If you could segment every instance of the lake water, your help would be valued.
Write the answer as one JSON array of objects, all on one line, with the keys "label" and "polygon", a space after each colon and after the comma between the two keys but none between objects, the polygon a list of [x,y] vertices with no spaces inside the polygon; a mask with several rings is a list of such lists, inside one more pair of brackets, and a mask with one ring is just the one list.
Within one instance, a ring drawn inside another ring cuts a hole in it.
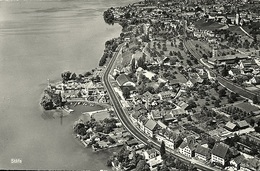
[{"label": "lake water", "polygon": [[[126,5],[136,0],[81,0],[67,1],[64,0],[60,1],[0,1],[0,76],[1,80],[0,85],[0,168],[11,169],[55,169],[78,170],[86,169],[93,170],[108,169],[105,162],[112,151],[108,151],[99,153],[94,153],[89,149],[85,149],[72,137],[72,126],[74,121],[79,117],[80,113],[76,113],[63,119],[61,124],[60,119],[54,119],[44,120],[41,116],[42,112],[39,103],[39,98],[47,83],[47,79],[56,80],[60,78],[61,72],[68,70],[78,73],[84,72],[96,67],[104,49],[104,42],[109,39],[119,36],[121,29],[119,25],[110,26],[104,23],[102,14],[104,10],[112,6],[117,6]],[[12,164],[10,159],[21,159],[22,163],[16,164]]]}]

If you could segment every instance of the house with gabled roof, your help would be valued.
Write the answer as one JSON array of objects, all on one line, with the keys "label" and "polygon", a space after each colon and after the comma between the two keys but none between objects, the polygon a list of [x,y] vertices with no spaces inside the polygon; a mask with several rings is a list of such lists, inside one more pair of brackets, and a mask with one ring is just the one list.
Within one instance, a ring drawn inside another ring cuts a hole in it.
[{"label": "house with gabled roof", "polygon": [[194,157],[195,153],[196,141],[194,137],[193,136],[189,136],[189,137],[184,138],[184,140],[179,147],[179,152],[184,155],[188,157]]},{"label": "house with gabled roof", "polygon": [[244,129],[249,127],[249,123],[248,125],[247,121],[243,120],[242,121],[238,121],[236,124],[239,129]]},{"label": "house with gabled roof", "polygon": [[164,120],[168,122],[176,120],[176,116],[175,118],[172,114],[169,113],[166,113],[164,116]]},{"label": "house with gabled roof", "polygon": [[174,149],[175,145],[174,147],[174,142],[177,136],[175,133],[169,130],[165,129],[161,129],[160,131],[159,129],[156,135],[156,139],[160,142],[164,141],[166,147],[171,148],[169,149]]},{"label": "house with gabled roof", "polygon": [[211,162],[214,163],[218,163],[224,166],[227,160],[226,157],[227,157],[227,153],[229,148],[228,145],[227,145],[223,143],[215,143],[215,144],[211,152]]},{"label": "house with gabled roof", "polygon": [[199,159],[200,160],[204,161],[208,161],[210,158],[210,149],[202,146],[200,144],[195,150],[195,157]]},{"label": "house with gabled roof", "polygon": [[230,161],[230,165],[234,166],[238,171],[240,169],[240,165],[245,159],[246,158],[242,155],[240,155],[234,158]]},{"label": "house with gabled roof", "polygon": [[260,84],[260,76],[254,76],[254,77],[250,79],[251,84],[258,85]]},{"label": "house with gabled roof", "polygon": [[132,120],[135,124],[138,120],[138,119],[141,115],[141,113],[137,111],[136,111],[132,113],[131,114],[130,116]]},{"label": "house with gabled roof", "polygon": [[142,115],[139,117],[138,118],[137,122],[139,126],[142,131],[145,131],[145,125],[148,120],[147,117],[146,117]]},{"label": "house with gabled roof", "polygon": [[188,108],[189,105],[183,101],[180,101],[176,104],[179,106],[183,109],[186,110],[184,109]]},{"label": "house with gabled roof", "polygon": [[163,91],[165,92],[161,92],[157,95],[159,96],[161,100],[165,100],[170,99],[176,95],[176,93],[169,91]]},{"label": "house with gabled roof", "polygon": [[162,165],[163,160],[162,159],[161,155],[160,155],[158,156],[157,156],[147,161],[148,166],[149,164],[150,170],[155,170],[158,166]]},{"label": "house with gabled roof", "polygon": [[240,68],[242,69],[251,68],[257,68],[258,66],[254,59],[244,59],[246,60],[242,60],[240,64]]},{"label": "house with gabled roof", "polygon": [[182,116],[186,115],[186,111],[185,110],[181,108],[176,108],[178,109],[171,110],[171,115],[174,117]]},{"label": "house with gabled roof", "polygon": [[224,127],[229,131],[235,131],[236,127],[236,124],[233,123],[229,121]]},{"label": "house with gabled roof", "polygon": [[250,159],[245,159],[245,160],[241,162],[240,166],[240,170],[245,171],[259,171],[260,165],[260,159],[255,157],[256,158]]},{"label": "house with gabled roof", "polygon": [[153,158],[159,155],[159,152],[155,149],[154,148],[144,151],[143,156],[144,154],[145,159],[148,160]]},{"label": "house with gabled roof", "polygon": [[150,113],[151,118],[155,120],[159,120],[163,118],[162,112],[158,110],[152,110]]},{"label": "house with gabled roof", "polygon": [[157,123],[155,121],[150,119],[150,120],[147,121],[144,126],[144,132],[151,137],[153,137],[154,133],[155,129],[156,131]]},{"label": "house with gabled roof", "polygon": [[237,76],[242,74],[242,71],[240,69],[236,68],[233,68],[228,71],[229,75],[233,76]]}]

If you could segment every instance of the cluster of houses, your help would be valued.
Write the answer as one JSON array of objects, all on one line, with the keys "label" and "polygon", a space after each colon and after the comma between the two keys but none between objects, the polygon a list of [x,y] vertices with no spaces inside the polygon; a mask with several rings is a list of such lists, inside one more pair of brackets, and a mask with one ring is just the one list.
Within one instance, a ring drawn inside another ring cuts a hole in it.
[{"label": "cluster of houses", "polygon": [[83,81],[85,82],[79,82],[75,80],[70,80],[65,83],[61,82],[54,85],[49,84],[49,86],[48,87],[52,89],[55,93],[55,94],[59,94],[60,92],[62,99],[63,97],[63,101],[91,101],[101,103],[108,103],[109,99],[106,91],[103,85],[100,81],[96,82],[94,79],[93,81],[88,78]]},{"label": "cluster of houses", "polygon": [[[243,154],[237,153],[234,155],[232,152],[233,149],[228,147],[230,146],[220,142],[216,142],[211,150],[207,144],[201,144],[197,143],[197,140],[195,136],[189,136],[184,138],[182,142],[177,149],[178,152],[183,155],[190,158],[194,158],[206,163],[211,163],[220,166],[228,166],[233,168],[233,170],[254,171],[255,171],[259,168],[260,164],[260,162],[258,158],[254,157],[250,158],[246,158]],[[174,149],[176,141],[177,140],[176,135],[172,135],[170,136],[166,132],[164,136],[160,135],[157,135],[158,139],[158,141],[163,141],[165,142],[165,146],[171,149]]]},{"label": "cluster of houses", "polygon": [[[137,154],[143,156],[145,163],[148,165],[150,170],[152,171],[156,171],[158,166],[161,166],[163,162],[162,157],[159,152],[159,151],[153,148],[148,148],[148,150],[144,144],[140,144],[137,140],[133,139],[129,141],[128,141],[125,143],[126,147],[126,151],[130,152],[129,153],[128,156],[127,156],[130,161],[133,160],[134,155]],[[122,163],[119,162],[117,158],[115,158],[112,162],[113,169],[117,171],[122,170],[131,170],[131,162],[126,166],[122,167]],[[133,166],[132,168],[134,169]]]},{"label": "cluster of houses", "polygon": [[[178,101],[172,105],[160,109],[155,107],[160,105],[165,101],[173,101],[182,89],[180,88],[177,92],[167,90],[153,94],[148,91],[141,95],[135,94],[132,90],[128,102],[133,104],[132,106],[133,110],[129,111],[130,117],[133,122],[137,127],[151,138],[155,138],[160,142],[164,141],[166,147],[177,151],[183,155],[190,158],[194,157],[199,160],[212,163],[223,166],[228,162],[237,170],[256,170],[260,164],[258,158],[248,159],[241,154],[235,155],[234,154],[231,159],[229,154],[231,150],[228,145],[220,142],[216,142],[211,150],[206,144],[198,143],[198,136],[188,136],[182,137],[183,141],[179,141],[180,139],[179,133],[173,132],[169,128],[164,122],[171,123],[177,122],[177,118],[189,115],[189,105],[182,101]],[[177,83],[182,88],[193,87],[197,84],[203,84],[208,77],[208,73],[202,68],[196,68],[194,73],[187,68],[187,75],[182,75],[185,79],[175,80],[168,80],[159,75],[140,67],[136,69],[135,75],[138,81],[133,81],[127,73],[131,70],[132,60],[137,55],[130,55],[131,60],[122,69],[115,70],[114,76],[117,74],[116,81],[120,87],[131,87],[136,88],[141,75],[153,82],[159,83],[163,83],[169,88]],[[253,19],[252,15],[243,16],[241,13],[237,13],[233,16],[220,17],[222,15],[208,16],[208,21],[200,20],[188,27],[188,31],[192,32],[195,37],[199,38],[206,37],[209,42],[217,43],[216,36],[214,32],[216,29],[221,30],[229,29],[231,24],[239,26],[246,23],[249,18]],[[235,54],[237,55],[215,56],[207,61],[212,65],[216,66],[229,64],[233,66],[228,70],[228,74],[233,77],[243,75],[254,74],[251,80],[251,84],[260,84],[260,77],[257,77],[259,71],[259,67],[257,61],[245,55]],[[155,18],[161,18],[161,23],[163,23],[167,30],[176,29],[177,25],[174,23],[177,21],[184,25],[180,20],[170,23],[164,8],[150,7],[148,13],[146,7],[130,6],[128,12],[135,11],[134,18],[143,18],[149,20],[148,24],[143,24],[141,27],[145,35],[149,35],[149,39],[158,38],[153,34],[155,29],[152,25]],[[158,165],[162,162],[161,157],[156,150],[148,150],[135,149],[135,151],[139,151],[144,156],[151,169]],[[227,122],[225,128],[230,131],[234,131],[248,128],[249,124],[245,121],[240,121],[236,123]],[[165,64],[169,65],[169,61],[164,54],[159,57],[148,62],[152,65],[156,65],[160,66]],[[116,20],[126,20],[124,7],[115,9],[114,13]],[[120,164],[114,161],[113,166],[120,168]],[[138,144],[133,143],[132,148],[129,143],[129,149],[135,148]],[[131,36],[125,38],[125,41],[129,43],[131,40]],[[133,18],[127,19],[132,22]],[[136,34],[137,29],[133,30]],[[139,42],[143,42],[140,38]],[[135,61],[139,60],[136,57]]]},{"label": "cluster of houses", "polygon": [[259,68],[260,64],[258,58],[254,57],[250,57],[247,55],[240,54],[236,54],[234,55],[219,56],[209,59],[208,58],[208,63],[215,66],[221,66],[219,65],[225,66],[229,66],[225,68],[229,71],[227,76],[229,76],[231,80],[235,80],[238,78],[242,78],[242,80],[240,84],[243,84],[248,90],[257,91],[260,84],[260,70]]}]

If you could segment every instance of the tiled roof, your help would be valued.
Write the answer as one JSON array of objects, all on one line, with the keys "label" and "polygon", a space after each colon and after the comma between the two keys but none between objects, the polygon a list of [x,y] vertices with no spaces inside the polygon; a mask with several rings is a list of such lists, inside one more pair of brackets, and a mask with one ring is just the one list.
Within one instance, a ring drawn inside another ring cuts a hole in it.
[{"label": "tiled roof", "polygon": [[149,150],[147,150],[147,152],[149,155],[154,153],[158,153],[159,152],[155,149],[153,148]]},{"label": "tiled roof", "polygon": [[179,147],[179,148],[183,148],[182,149],[186,147],[187,146],[188,146],[187,142],[183,141]]},{"label": "tiled roof", "polygon": [[172,114],[174,115],[178,114],[176,115],[181,114],[182,114],[186,113],[184,109],[174,109],[176,110],[172,110]]},{"label": "tiled roof", "polygon": [[242,155],[238,155],[240,156],[235,157],[233,160],[238,164],[239,164],[246,158]]},{"label": "tiled roof", "polygon": [[132,116],[133,118],[138,119],[138,117],[142,114],[140,112],[136,112],[132,114]]},{"label": "tiled roof", "polygon": [[226,128],[231,130],[235,129],[236,126],[237,125],[229,121],[225,126]]},{"label": "tiled roof", "polygon": [[210,150],[211,149],[207,148],[204,147],[200,145],[196,148],[195,152],[204,156],[205,156],[209,155],[210,151]]},{"label": "tiled roof", "polygon": [[166,125],[159,120],[157,123],[161,128],[166,129],[168,127]]},{"label": "tiled roof", "polygon": [[212,150],[212,154],[219,157],[224,158],[225,158],[229,148],[226,144],[220,143],[215,143],[215,144]]},{"label": "tiled roof", "polygon": [[149,130],[153,131],[156,127],[157,123],[153,120],[151,120],[151,119],[147,121],[145,125],[145,128],[146,126]]},{"label": "tiled roof", "polygon": [[237,122],[238,127],[243,128],[244,127],[248,127],[250,125],[244,120]]}]

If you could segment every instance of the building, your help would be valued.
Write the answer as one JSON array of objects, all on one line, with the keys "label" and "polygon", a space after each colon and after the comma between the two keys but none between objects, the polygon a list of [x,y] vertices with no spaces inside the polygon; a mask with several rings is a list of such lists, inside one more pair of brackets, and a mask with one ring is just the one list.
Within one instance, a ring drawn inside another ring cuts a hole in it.
[{"label": "building", "polygon": [[160,100],[166,100],[170,99],[175,96],[175,93],[174,93],[170,91],[163,91],[165,92],[161,92],[157,95],[160,97]]},{"label": "building", "polygon": [[171,131],[164,129],[160,130],[159,131],[156,135],[156,139],[160,142],[164,141],[166,147],[171,148],[169,149],[174,149],[174,142],[177,136],[176,134]]},{"label": "building", "polygon": [[239,103],[233,106],[235,107],[241,110],[241,111],[245,112],[249,114],[257,115],[260,114],[260,111],[258,107],[254,106],[247,102],[241,102],[243,103]]},{"label": "building", "polygon": [[243,69],[253,68],[257,68],[258,66],[254,59],[245,59],[241,61],[240,64],[240,68]]},{"label": "building", "polygon": [[132,81],[131,80],[126,74],[123,74],[119,75],[116,79],[116,80],[119,86],[130,86],[135,87],[135,83]]},{"label": "building", "polygon": [[229,131],[233,131],[231,132],[235,131],[236,127],[236,124],[233,123],[229,121],[224,127],[226,127],[224,128],[228,130]]},{"label": "building", "polygon": [[260,85],[260,76],[254,76],[254,77],[250,79],[250,82],[255,85]]},{"label": "building", "polygon": [[188,157],[194,157],[195,153],[195,144],[196,146],[195,138],[193,137],[186,137],[179,147],[179,152],[184,155]]},{"label": "building", "polygon": [[221,143],[215,143],[215,144],[212,150],[211,155],[211,162],[214,163],[218,163],[224,166],[226,162],[226,158],[229,147],[225,144]]},{"label": "building", "polygon": [[144,154],[145,159],[148,160],[154,158],[158,155],[159,155],[159,152],[155,149],[154,148],[144,151],[143,156]]},{"label": "building", "polygon": [[195,157],[199,159],[200,160],[204,161],[208,161],[210,158],[210,150],[211,149],[207,148],[204,147],[200,145],[198,146],[197,147],[195,151]]},{"label": "building", "polygon": [[186,111],[184,109],[180,108],[176,109],[175,109],[171,111],[171,115],[176,118],[176,117],[181,116],[185,116],[186,115]]},{"label": "building", "polygon": [[240,170],[243,171],[259,171],[260,165],[260,159],[258,158],[255,158],[251,159],[246,159],[241,162],[240,166]]},{"label": "building", "polygon": [[233,76],[237,76],[242,74],[241,70],[237,68],[232,68],[234,69],[231,69],[228,71],[229,75]]},{"label": "building", "polygon": [[238,171],[240,169],[240,165],[245,159],[246,158],[242,155],[240,155],[234,158],[230,161],[230,165],[234,166]]},{"label": "building", "polygon": [[150,120],[147,121],[144,127],[144,132],[151,137],[153,137],[154,133],[155,129],[156,131],[157,123],[155,121],[150,119]]},{"label": "building", "polygon": [[145,132],[145,125],[148,120],[147,117],[140,115],[142,116],[138,117],[137,122],[141,130]]},{"label": "building", "polygon": [[226,64],[235,64],[244,59],[246,59],[249,57],[246,55],[240,54],[236,54],[234,55],[218,56],[217,56],[214,58],[212,58],[208,59],[208,62],[213,65]]},{"label": "building", "polygon": [[147,161],[147,163],[149,166],[151,171],[156,169],[157,171],[157,167],[161,165],[163,161],[161,157],[161,155],[158,156],[153,158]]},{"label": "building", "polygon": [[244,120],[240,121],[239,120],[236,124],[239,129],[244,129],[249,127],[249,124]]}]

